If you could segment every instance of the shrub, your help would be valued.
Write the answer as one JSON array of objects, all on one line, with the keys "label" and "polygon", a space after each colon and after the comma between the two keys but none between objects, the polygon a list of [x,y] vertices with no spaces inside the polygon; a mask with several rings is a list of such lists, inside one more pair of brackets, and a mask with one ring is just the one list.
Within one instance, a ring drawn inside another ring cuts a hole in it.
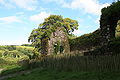
[{"label": "shrub", "polygon": [[70,44],[70,49],[71,51],[78,50],[82,50],[91,49],[92,48],[100,45],[100,33],[99,35],[100,31],[99,29],[95,31],[95,32],[87,34],[85,34],[79,37],[72,39],[69,40]]}]

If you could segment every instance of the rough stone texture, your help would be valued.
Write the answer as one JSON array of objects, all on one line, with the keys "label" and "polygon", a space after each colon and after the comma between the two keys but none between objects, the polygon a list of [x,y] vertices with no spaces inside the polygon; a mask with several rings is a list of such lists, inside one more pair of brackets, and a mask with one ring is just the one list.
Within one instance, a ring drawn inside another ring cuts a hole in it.
[{"label": "rough stone texture", "polygon": [[120,20],[120,10],[119,5],[120,7],[120,1],[118,1],[111,4],[111,5],[107,7],[102,9],[101,12],[102,12],[100,20],[100,25],[101,33],[101,37],[102,41],[101,39],[101,44],[102,46],[106,45],[109,41],[111,39],[115,37],[115,29],[117,25],[118,20]]},{"label": "rough stone texture", "polygon": [[103,45],[107,45],[111,38],[110,26],[108,25],[104,27],[103,26],[101,33],[102,31],[101,36],[102,37],[101,40],[102,38],[101,42],[102,47]]},{"label": "rough stone texture", "polygon": [[[42,42],[42,48],[41,53],[44,54],[51,55],[49,54],[54,54],[54,47],[55,49],[54,44],[55,46],[58,41],[60,45],[65,47],[64,48],[64,49],[62,53],[69,53],[70,52],[70,48],[68,39],[67,34],[61,29],[63,28],[58,27],[60,28],[57,28],[55,32],[52,33],[49,39],[43,39]],[[57,54],[58,54],[61,52],[59,51]]]},{"label": "rough stone texture", "polygon": [[44,55],[48,54],[48,50],[49,48],[48,43],[48,39],[47,38],[43,38],[41,41],[41,54],[46,54]]}]

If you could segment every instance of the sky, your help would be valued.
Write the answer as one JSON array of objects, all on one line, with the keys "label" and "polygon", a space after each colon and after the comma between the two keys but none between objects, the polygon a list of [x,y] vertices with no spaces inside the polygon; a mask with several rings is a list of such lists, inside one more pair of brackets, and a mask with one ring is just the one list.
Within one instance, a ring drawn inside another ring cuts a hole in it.
[{"label": "sky", "polygon": [[64,17],[62,18],[67,18],[67,17],[78,21],[79,25],[78,30],[75,30],[73,33],[78,36],[92,32],[99,28],[99,21],[101,13],[101,9],[104,7],[108,6],[113,2],[116,0],[0,0],[0,45],[15,45],[28,44],[28,38],[30,34],[33,29],[37,28],[40,23],[44,22],[44,19],[51,15],[60,15]]}]

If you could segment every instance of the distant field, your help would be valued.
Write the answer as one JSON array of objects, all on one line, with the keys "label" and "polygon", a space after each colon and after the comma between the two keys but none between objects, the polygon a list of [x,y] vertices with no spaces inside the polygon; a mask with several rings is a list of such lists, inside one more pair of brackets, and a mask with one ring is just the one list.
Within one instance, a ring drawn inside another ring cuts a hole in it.
[{"label": "distant field", "polygon": [[23,46],[0,46],[0,69],[3,69],[4,71],[9,70],[13,71],[10,69],[19,68],[20,66],[19,64],[18,66],[18,61],[21,60],[30,58],[29,57],[29,55],[33,55],[32,52],[34,48],[35,47]]},{"label": "distant field", "polygon": [[35,47],[25,46],[16,46],[16,48],[24,48],[29,49],[33,49]]}]

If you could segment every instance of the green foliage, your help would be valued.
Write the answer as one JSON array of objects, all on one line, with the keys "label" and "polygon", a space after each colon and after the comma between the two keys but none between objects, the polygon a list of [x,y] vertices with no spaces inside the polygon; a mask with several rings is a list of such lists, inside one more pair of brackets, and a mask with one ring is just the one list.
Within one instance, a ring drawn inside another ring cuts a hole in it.
[{"label": "green foliage", "polygon": [[[119,5],[120,7],[120,1],[117,2],[114,2],[109,6],[102,9],[102,11],[101,11],[104,17],[104,19],[108,20],[111,19],[111,21],[113,17],[116,21],[116,18],[118,22],[119,15],[120,9]],[[107,22],[106,20],[105,22]],[[117,19],[117,17],[118,17],[118,18]],[[115,22],[115,24],[116,24],[116,23]]]},{"label": "green foliage", "polygon": [[78,22],[75,20],[71,20],[70,18],[67,18],[63,19],[64,23],[63,24],[65,28],[67,30],[67,34],[68,32],[69,34],[75,30],[76,29],[78,29]]},{"label": "green foliage", "polygon": [[116,31],[115,37],[116,35],[116,37],[120,37],[120,21],[119,19],[117,24]]},{"label": "green foliage", "polygon": [[16,48],[16,46],[11,45],[9,46],[0,46],[0,50],[6,50],[6,49],[10,51],[17,49]]},{"label": "green foliage", "polygon": [[16,65],[11,65],[11,67],[10,65],[8,69],[7,67],[7,69],[2,71],[1,75],[3,76],[16,73],[17,72],[19,72],[27,69],[24,67],[23,67]]},{"label": "green foliage", "polygon": [[17,58],[21,58],[25,56],[29,57],[33,55],[33,50],[34,48],[33,47],[21,46],[0,46],[0,57],[8,57]]},{"label": "green foliage", "polygon": [[64,49],[64,45],[60,44],[60,42],[58,40],[54,45],[54,53],[57,54],[63,53]]},{"label": "green foliage", "polygon": [[0,46],[0,69],[3,69],[2,74],[0,71],[0,75],[3,75],[16,72],[21,70],[21,65],[17,64],[19,63],[19,61],[27,59],[31,59],[31,58],[33,55],[34,54],[33,51],[34,48],[33,47],[23,46]]},{"label": "green foliage", "polygon": [[32,47],[32,45],[30,44],[23,44],[20,46],[27,46]]},{"label": "green foliage", "polygon": [[87,55],[95,55],[93,56],[101,55],[115,55],[120,54],[120,37],[114,37],[116,38],[112,38],[107,45],[102,46],[98,46],[97,48],[92,51],[89,51],[84,54]]},{"label": "green foliage", "polygon": [[64,49],[64,46],[62,44],[60,47],[60,53],[63,53]]},{"label": "green foliage", "polygon": [[1,58],[4,52],[3,50],[0,50],[0,56]]},{"label": "green foliage", "polygon": [[18,67],[17,61],[20,59],[17,58],[12,58],[8,57],[10,58],[6,57],[7,58],[3,57],[5,58],[1,57],[0,58],[0,68],[5,69],[3,70],[11,69],[17,67]]},{"label": "green foliage", "polygon": [[49,39],[50,36],[52,32],[55,32],[58,27],[62,27],[63,31],[67,33],[69,35],[71,35],[74,30],[74,29],[78,29],[78,22],[75,20],[73,20],[69,18],[63,18],[62,16],[56,15],[50,15],[49,17],[45,19],[43,23],[41,23],[37,29],[35,29],[32,31],[28,40],[28,41],[33,43],[31,44],[35,46],[35,49],[36,47],[39,53],[41,49],[41,40],[44,38]]},{"label": "green foliage", "polygon": [[54,53],[57,54],[60,50],[60,43],[58,42],[54,44]]},{"label": "green foliage", "polygon": [[40,54],[37,49],[36,47],[33,51],[33,54],[30,59],[35,59],[39,57],[40,55]]},{"label": "green foliage", "polygon": [[114,54],[120,54],[120,37],[116,37],[118,38],[113,38],[108,45],[109,49],[110,47],[110,52],[112,52]]},{"label": "green foliage", "polygon": [[[101,10],[102,13],[100,21],[101,33],[102,37],[103,36],[108,36],[106,35],[108,30],[107,31],[107,26],[111,27],[109,28],[110,30],[110,38],[114,38],[115,36],[115,29],[117,25],[117,23],[120,18],[120,6],[119,8],[120,4],[120,1],[116,1],[118,2],[113,2],[110,6],[106,7]],[[104,37],[102,38],[105,39]]]},{"label": "green foliage", "polygon": [[95,47],[100,45],[100,30],[99,29],[93,32],[94,33],[85,34],[79,37],[73,38],[69,40],[70,44],[71,51],[74,50],[85,50],[90,48]]}]

